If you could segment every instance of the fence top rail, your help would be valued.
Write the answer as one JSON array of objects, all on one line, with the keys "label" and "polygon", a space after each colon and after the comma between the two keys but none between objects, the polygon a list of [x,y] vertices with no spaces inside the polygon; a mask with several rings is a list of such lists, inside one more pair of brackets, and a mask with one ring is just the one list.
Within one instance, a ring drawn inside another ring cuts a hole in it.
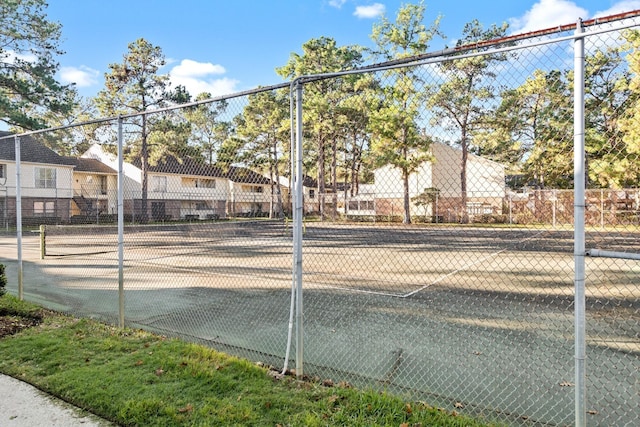
[{"label": "fence top rail", "polygon": [[595,257],[613,258],[633,260],[640,260],[640,253],[623,252],[611,251],[596,249],[591,249],[585,252],[588,256]]},{"label": "fence top rail", "polygon": [[260,87],[235,93],[182,104],[178,104],[163,108],[155,109],[142,112],[138,112],[96,119],[67,125],[29,131],[17,134],[13,134],[0,137],[0,141],[6,139],[11,139],[67,129],[86,125],[97,124],[120,120],[128,118],[154,114],[192,107],[229,99],[236,98],[262,92],[289,87],[289,83],[284,83],[275,85]]},{"label": "fence top rail", "polygon": [[[640,16],[640,9],[635,11],[584,21],[578,20],[578,22],[536,31],[449,48],[397,60],[389,61],[355,69],[329,73],[321,73],[296,77],[291,83],[291,89],[297,84],[302,84],[325,79],[367,72],[387,71],[393,69],[409,66],[417,66],[450,60],[457,60],[524,49],[578,39],[599,34],[631,28],[640,25],[636,23],[623,24],[618,27],[578,33],[558,38],[542,40],[524,45],[516,45],[512,43],[568,31],[577,28],[580,23],[583,28]],[[504,45],[508,46],[485,50],[491,47]]]},{"label": "fence top rail", "polygon": [[[640,16],[640,9],[592,19],[584,21],[580,20],[574,23],[550,27],[546,29],[531,31],[531,32],[516,34],[502,38],[489,40],[460,46],[456,49],[461,50],[477,49],[482,47],[486,47],[494,45],[519,41],[526,39],[544,36],[577,29],[579,23],[584,28],[636,17]],[[609,28],[606,32],[611,31]]]}]

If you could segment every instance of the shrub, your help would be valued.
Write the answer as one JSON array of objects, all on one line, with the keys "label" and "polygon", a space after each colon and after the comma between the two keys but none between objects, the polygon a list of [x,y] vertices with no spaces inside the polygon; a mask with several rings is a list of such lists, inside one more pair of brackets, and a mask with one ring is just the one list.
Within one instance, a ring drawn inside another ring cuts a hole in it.
[{"label": "shrub", "polygon": [[6,293],[6,289],[5,289],[7,281],[5,273],[5,266],[4,264],[0,264],[0,297],[4,295]]},{"label": "shrub", "polygon": [[508,218],[507,215],[499,214],[483,214],[474,218],[474,222],[478,223],[487,224],[502,224],[506,223]]}]

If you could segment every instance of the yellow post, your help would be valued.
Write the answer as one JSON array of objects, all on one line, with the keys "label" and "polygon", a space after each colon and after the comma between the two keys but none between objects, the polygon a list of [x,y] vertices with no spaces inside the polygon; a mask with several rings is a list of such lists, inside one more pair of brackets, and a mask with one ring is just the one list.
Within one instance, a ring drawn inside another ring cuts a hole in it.
[{"label": "yellow post", "polygon": [[46,254],[46,225],[40,225],[40,259],[44,261]]}]

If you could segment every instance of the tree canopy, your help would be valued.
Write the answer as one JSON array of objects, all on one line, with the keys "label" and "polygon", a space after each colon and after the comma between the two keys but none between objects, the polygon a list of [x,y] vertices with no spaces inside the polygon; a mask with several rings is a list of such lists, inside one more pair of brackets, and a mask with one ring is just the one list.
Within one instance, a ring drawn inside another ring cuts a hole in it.
[{"label": "tree canopy", "polygon": [[[163,114],[147,115],[151,110],[163,107],[169,101],[176,100],[187,101],[190,97],[183,88],[178,88],[173,92],[169,89],[169,75],[158,73],[165,64],[165,59],[160,47],[154,45],[141,38],[129,44],[127,53],[123,57],[123,62],[109,65],[110,72],[105,74],[105,87],[98,95],[95,100],[100,111],[108,116],[142,113],[130,119],[130,124],[137,129],[131,136],[128,148],[129,154],[140,158],[142,174],[142,197],[140,211],[141,221],[145,222],[148,217],[147,197],[148,193],[149,142],[155,129],[158,133],[155,138],[160,143],[152,145],[161,153],[172,146],[167,143],[167,134],[174,136],[173,143],[180,145],[174,138],[184,139],[185,144],[188,137],[187,129],[172,123],[170,118]],[[155,153],[156,159],[161,154]]]},{"label": "tree canopy", "polygon": [[[430,139],[420,132],[418,121],[421,113],[424,109],[426,101],[425,93],[417,87],[424,86],[415,68],[400,68],[383,73],[385,81],[381,83],[381,102],[378,108],[371,113],[370,128],[372,135],[372,151],[377,166],[389,165],[400,170],[403,183],[403,197],[404,223],[411,223],[410,208],[409,177],[420,166],[431,158],[428,152]],[[406,4],[398,11],[395,23],[384,17],[373,28],[372,38],[376,44],[378,53],[386,60],[402,59],[426,53],[433,38],[439,34],[439,17],[428,29],[423,23],[426,8],[422,3],[418,5]]]},{"label": "tree canopy", "polygon": [[[321,79],[305,85],[304,108],[304,122],[310,137],[316,143],[312,146],[306,146],[315,160],[315,170],[317,175],[319,203],[317,208],[323,218],[326,214],[326,204],[327,159],[330,166],[331,186],[334,190],[337,186],[337,165],[338,137],[341,125],[344,121],[339,109],[339,104],[347,98],[352,87],[353,79],[337,78],[339,79]],[[338,46],[334,38],[322,37],[318,39],[312,39],[303,45],[303,55],[293,53],[285,66],[277,69],[278,73],[285,78],[291,78],[299,76],[336,72],[355,68],[362,64],[362,48],[355,46]],[[332,215],[336,214],[337,205],[333,203]],[[336,194],[335,189],[331,194]]]},{"label": "tree canopy", "polygon": [[50,112],[64,114],[69,113],[74,105],[74,90],[72,86],[59,83],[55,77],[59,65],[55,58],[63,53],[59,46],[62,25],[48,20],[45,11],[47,5],[45,0],[3,0],[0,4],[0,75],[0,120],[11,126],[27,130],[44,128],[48,125],[46,113]]}]

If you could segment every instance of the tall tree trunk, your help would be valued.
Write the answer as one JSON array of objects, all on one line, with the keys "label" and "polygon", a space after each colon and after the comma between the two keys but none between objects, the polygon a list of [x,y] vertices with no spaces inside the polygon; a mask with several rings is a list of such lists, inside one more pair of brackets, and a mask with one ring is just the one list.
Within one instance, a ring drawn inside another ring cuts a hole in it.
[{"label": "tall tree trunk", "polygon": [[278,166],[277,145],[277,140],[273,146],[273,167],[275,176],[276,208],[276,213],[278,218],[280,219],[284,218],[283,202],[282,197],[281,191],[279,170]]},{"label": "tall tree trunk", "polygon": [[343,180],[344,190],[343,188],[344,200],[344,209],[345,219],[347,218],[348,212],[348,206],[349,200],[348,195],[349,169],[349,165],[347,159],[347,146],[345,141],[344,154],[344,173],[345,175]]},{"label": "tall tree trunk", "polygon": [[333,221],[335,221],[337,216],[337,200],[338,196],[337,191],[337,139],[334,135],[332,142],[332,146],[331,173],[332,197],[332,209],[331,216]]},{"label": "tall tree trunk", "polygon": [[208,148],[208,152],[209,154],[208,158],[208,162],[211,166],[214,162],[213,160],[214,154],[214,145],[212,144],[210,144]]},{"label": "tall tree trunk", "polygon": [[[403,184],[404,190],[404,215],[403,224],[411,224],[410,204],[410,200],[409,193],[410,195],[409,180],[409,171],[405,166],[402,169]],[[406,127],[403,131],[403,137],[402,135],[403,143],[402,154],[406,162],[409,155],[406,142],[407,140],[407,132]]]},{"label": "tall tree trunk", "polygon": [[318,137],[318,157],[317,161],[318,173],[318,184],[317,182],[319,205],[320,218],[322,222],[325,217],[325,160],[324,139],[321,131]]},{"label": "tall tree trunk", "polygon": [[403,168],[402,173],[404,192],[404,213],[403,224],[411,224],[410,208],[409,187],[409,174],[407,170]]},{"label": "tall tree trunk", "polygon": [[350,195],[353,196],[359,194],[359,170],[361,162],[361,150],[357,143],[357,132],[354,132],[353,137],[352,161],[351,164],[351,184]]},{"label": "tall tree trunk", "polygon": [[148,211],[147,207],[148,199],[148,177],[149,159],[147,139],[147,134],[146,115],[142,115],[142,136],[141,159],[142,178],[141,211],[139,221],[144,224],[148,222]]},{"label": "tall tree trunk", "polygon": [[466,132],[466,128],[463,128],[462,133],[462,148],[461,171],[460,175],[461,179],[461,223],[465,224],[469,224],[469,216],[467,206],[467,168],[468,148],[468,144]]}]

